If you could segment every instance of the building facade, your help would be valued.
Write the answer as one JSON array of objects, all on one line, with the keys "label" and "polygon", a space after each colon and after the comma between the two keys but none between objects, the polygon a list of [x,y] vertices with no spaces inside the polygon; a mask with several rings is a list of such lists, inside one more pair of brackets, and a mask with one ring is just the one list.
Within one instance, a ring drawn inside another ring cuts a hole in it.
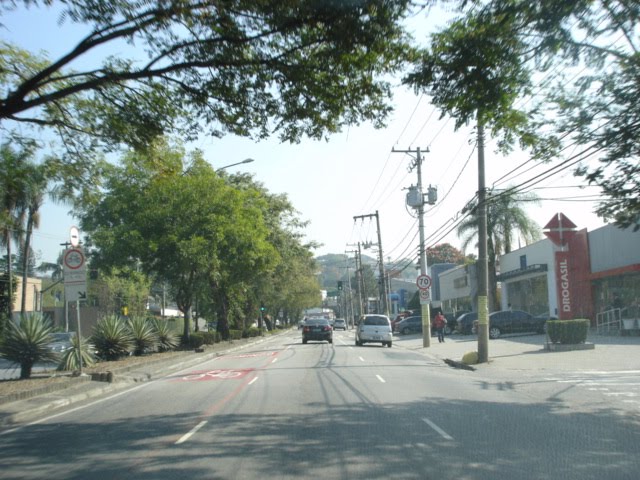
[{"label": "building facade", "polygon": [[524,310],[536,315],[548,315],[559,319],[588,318],[594,327],[600,314],[615,308],[621,310],[623,314],[637,318],[640,301],[640,232],[608,225],[590,232],[585,229],[564,228],[560,224],[560,228],[550,228],[545,239],[502,256],[500,260],[501,272],[498,279],[501,283],[502,307]]}]

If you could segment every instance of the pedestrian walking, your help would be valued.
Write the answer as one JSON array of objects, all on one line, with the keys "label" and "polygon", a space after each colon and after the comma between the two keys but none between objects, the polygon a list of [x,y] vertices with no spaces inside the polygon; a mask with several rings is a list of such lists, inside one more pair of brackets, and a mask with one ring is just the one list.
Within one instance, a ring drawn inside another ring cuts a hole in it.
[{"label": "pedestrian walking", "polygon": [[436,330],[437,335],[439,343],[443,343],[445,340],[444,335],[444,331],[447,321],[442,312],[438,312],[433,322],[433,325]]}]

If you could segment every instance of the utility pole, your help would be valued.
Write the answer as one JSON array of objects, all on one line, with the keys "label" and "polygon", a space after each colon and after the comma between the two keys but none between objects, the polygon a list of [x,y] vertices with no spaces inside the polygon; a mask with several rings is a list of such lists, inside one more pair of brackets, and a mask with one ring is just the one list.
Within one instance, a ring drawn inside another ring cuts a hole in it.
[{"label": "utility pole", "polygon": [[375,217],[376,221],[379,255],[379,268],[380,290],[380,298],[383,312],[382,313],[389,316],[388,300],[385,277],[384,260],[381,236],[380,222],[378,210],[374,214],[370,214],[357,216],[353,216],[354,220]]},{"label": "utility pole", "polygon": [[[350,316],[347,320],[347,326],[355,326],[355,315],[353,301],[353,294],[351,280],[350,271],[350,267],[349,262],[351,258],[347,257],[346,260],[347,277],[348,283],[349,297]],[[357,255],[357,251],[353,250],[349,251],[345,251],[345,254],[353,253]],[[357,256],[356,258],[356,270],[357,268]],[[358,312],[359,316],[362,312]]]},{"label": "utility pole", "polygon": [[358,295],[358,317],[364,314],[365,312],[363,305],[364,284],[362,272],[361,252],[360,247],[359,241],[356,245],[347,245],[350,246],[357,246],[358,249],[345,253],[354,253],[355,257],[356,269],[356,276]]},{"label": "utility pole", "polygon": [[[419,259],[421,275],[427,275],[427,263],[425,239],[424,224],[424,207],[425,203],[424,198],[422,180],[422,161],[421,150],[419,146],[416,150],[400,150],[392,149],[392,153],[397,153],[416,154],[416,158],[411,168],[415,167],[417,171],[417,187],[411,189],[407,197],[407,202],[410,207],[417,208],[418,212],[420,244],[419,249]],[[423,331],[423,347],[430,347],[431,339],[430,308],[429,300],[425,301],[421,300],[421,312]],[[431,204],[435,204],[436,200],[436,192],[434,188],[430,186],[429,190],[427,203]]]},{"label": "utility pole", "polygon": [[489,337],[488,312],[488,268],[487,245],[487,219],[486,198],[485,175],[484,142],[484,130],[480,115],[478,115],[477,130],[478,154],[478,240],[479,243],[477,267],[478,283],[478,363],[484,363],[488,362],[488,341]]}]

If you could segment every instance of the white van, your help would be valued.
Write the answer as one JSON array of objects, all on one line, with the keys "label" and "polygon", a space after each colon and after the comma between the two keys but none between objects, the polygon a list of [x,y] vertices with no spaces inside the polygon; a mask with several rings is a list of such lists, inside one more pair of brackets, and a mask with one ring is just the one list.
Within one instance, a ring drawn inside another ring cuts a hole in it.
[{"label": "white van", "polygon": [[379,342],[384,346],[392,347],[392,333],[390,319],[386,315],[372,314],[368,314],[360,317],[357,325],[355,343],[358,347],[366,343],[375,343]]}]

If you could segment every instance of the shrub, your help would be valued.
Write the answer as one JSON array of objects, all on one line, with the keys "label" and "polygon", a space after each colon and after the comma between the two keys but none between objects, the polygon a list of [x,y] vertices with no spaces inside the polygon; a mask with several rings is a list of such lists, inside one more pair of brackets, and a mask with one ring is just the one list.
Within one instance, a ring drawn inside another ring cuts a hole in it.
[{"label": "shrub", "polygon": [[243,338],[243,331],[241,330],[229,330],[229,339],[232,340],[239,340]]},{"label": "shrub", "polygon": [[250,327],[246,329],[245,329],[242,334],[243,338],[250,338],[260,336],[260,330],[256,327]]},{"label": "shrub", "polygon": [[128,328],[130,329],[134,344],[134,353],[136,356],[155,351],[159,345],[158,336],[152,322],[141,316],[134,316],[129,319],[128,324]]},{"label": "shrub", "polygon": [[153,323],[153,327],[156,333],[158,340],[158,351],[169,351],[175,349],[179,344],[179,335],[174,332],[168,321],[160,319],[156,319]]},{"label": "shrub", "polygon": [[53,330],[50,324],[38,313],[23,315],[19,324],[9,321],[3,338],[0,344],[0,357],[20,365],[20,379],[30,379],[33,365],[40,362],[58,362],[59,356],[49,349],[48,345],[51,341],[50,335]]},{"label": "shrub", "polygon": [[205,340],[203,332],[194,332],[191,333],[187,342],[184,341],[184,337],[182,340],[182,344],[185,348],[192,349],[196,349],[201,347],[205,344]]},{"label": "shrub", "polygon": [[462,363],[466,365],[474,365],[478,363],[478,354],[476,351],[472,351],[464,354],[462,358]]},{"label": "shrub", "polygon": [[[60,371],[76,371],[80,369],[79,356],[78,354],[79,348],[77,335],[74,335],[71,339],[72,346],[63,353],[57,368]],[[95,364],[96,360],[91,349],[95,348],[91,345],[83,338],[81,345],[82,346],[81,350],[82,364],[84,366],[91,366]]]},{"label": "shrub", "polygon": [[94,344],[99,357],[105,360],[110,361],[117,360],[122,357],[128,355],[135,347],[134,340],[131,332],[124,320],[117,315],[109,315],[98,321],[90,341]]},{"label": "shrub", "polygon": [[590,323],[589,319],[578,319],[574,320],[559,320],[547,321],[547,333],[551,342],[553,343],[568,344],[575,344],[584,343],[586,340]]},{"label": "shrub", "polygon": [[198,332],[202,335],[203,339],[205,345],[212,345],[215,343],[220,342],[221,338],[218,332]]}]

